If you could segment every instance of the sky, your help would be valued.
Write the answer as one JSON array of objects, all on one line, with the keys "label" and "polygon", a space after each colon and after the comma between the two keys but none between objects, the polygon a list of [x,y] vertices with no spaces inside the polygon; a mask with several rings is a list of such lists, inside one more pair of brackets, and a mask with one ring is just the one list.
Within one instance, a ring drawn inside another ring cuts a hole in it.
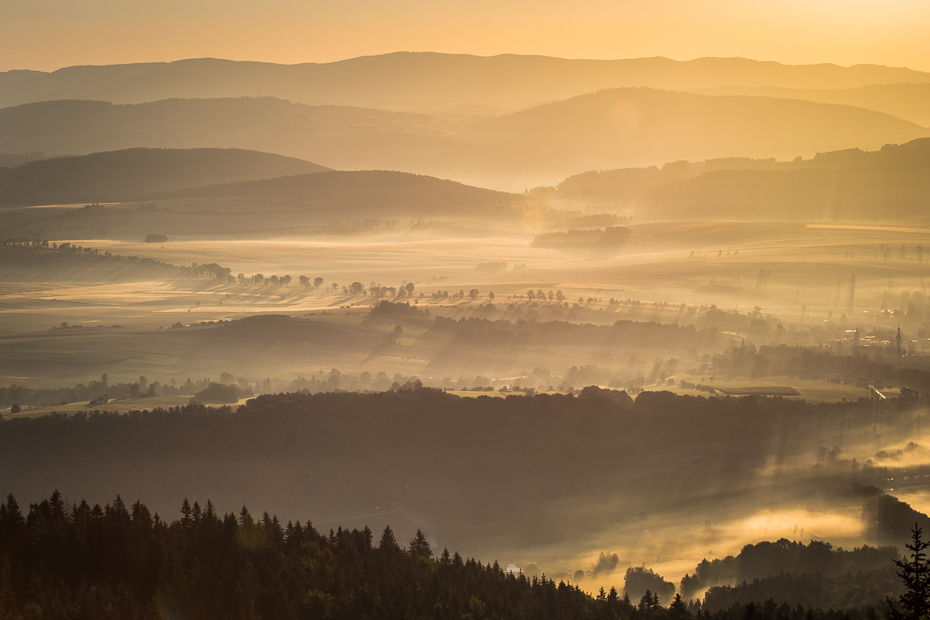
[{"label": "sky", "polygon": [[0,70],[29,69],[48,71],[71,65],[162,61],[206,57],[286,63],[323,62],[396,51],[428,51],[490,55],[504,53],[537,54],[570,58],[624,58],[660,56],[681,60],[707,56],[737,56],[795,64],[830,62],[842,65],[866,63],[903,66],[930,72],[930,3],[925,0],[588,0],[337,0],[0,0]]}]

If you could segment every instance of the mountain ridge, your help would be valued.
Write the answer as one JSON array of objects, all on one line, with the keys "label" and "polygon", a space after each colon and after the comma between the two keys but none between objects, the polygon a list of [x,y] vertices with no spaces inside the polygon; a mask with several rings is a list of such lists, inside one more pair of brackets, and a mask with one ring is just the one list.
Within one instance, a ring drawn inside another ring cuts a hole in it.
[{"label": "mountain ridge", "polygon": [[363,56],[326,63],[283,64],[206,58],[157,63],[68,66],[52,72],[17,70],[0,73],[0,108],[40,100],[79,98],[103,99],[117,103],[138,103],[180,96],[212,98],[264,94],[309,104],[327,104],[398,109],[442,109],[462,105],[476,105],[516,109],[610,87],[643,86],[671,89],[702,88],[739,85],[802,88],[847,88],[878,83],[930,82],[930,73],[879,65],[854,65],[847,67],[831,64],[793,65],[742,58],[704,57],[681,62],[663,57],[603,60],[558,58],[549,56],[509,54],[482,56],[428,52],[395,52],[387,54]]}]

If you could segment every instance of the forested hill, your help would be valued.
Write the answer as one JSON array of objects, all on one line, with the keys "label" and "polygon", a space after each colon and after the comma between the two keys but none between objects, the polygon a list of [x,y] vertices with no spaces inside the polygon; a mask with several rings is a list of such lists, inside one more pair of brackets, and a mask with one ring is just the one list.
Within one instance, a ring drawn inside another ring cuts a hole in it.
[{"label": "forested hill", "polygon": [[930,212],[930,139],[922,138],[901,144],[889,144],[874,152],[855,149],[821,153],[810,159],[795,161],[756,160],[744,158],[727,158],[696,163],[672,162],[660,168],[632,168],[588,172],[567,178],[555,188],[541,188],[532,192],[536,197],[553,202],[589,201],[641,208],[645,218],[693,217],[695,213],[711,218],[785,220],[797,219],[807,221],[812,219],[878,221],[907,221]]},{"label": "forested hill", "polygon": [[[713,587],[702,604],[686,605],[679,596],[664,610],[647,589],[636,606],[613,587],[593,597],[569,583],[505,572],[496,561],[485,563],[447,551],[434,550],[421,530],[405,545],[385,526],[376,544],[370,528],[318,531],[310,520],[283,523],[267,512],[254,517],[246,507],[220,515],[209,499],[204,506],[183,499],[177,519],[163,519],[138,500],[129,507],[119,495],[104,507],[83,501],[69,505],[57,490],[49,498],[30,505],[25,516],[12,493],[0,506],[0,620],[35,618],[114,620],[160,620],[164,618],[240,619],[464,619],[487,618],[672,620],[707,619],[755,618],[777,620],[873,618],[882,592],[902,592],[890,568],[896,548],[863,548],[847,553],[816,541],[807,546],[783,540],[746,546],[738,557],[698,565],[698,574],[719,578],[719,572],[744,564],[771,562],[785,566],[802,559],[801,572],[780,572],[777,576],[730,588]],[[832,604],[829,611],[778,604],[772,596],[805,597],[835,584],[826,575],[848,571],[838,585],[857,584],[859,591],[823,595],[818,600]],[[687,591],[699,577],[697,573],[681,583]],[[793,591],[779,592],[776,586],[788,584]]]},{"label": "forested hill", "polygon": [[128,200],[154,193],[235,181],[259,179],[324,171],[329,169],[304,160],[267,153],[237,149],[158,149],[136,148],[29,162],[11,169],[0,167],[0,206],[52,204]]},{"label": "forested hill", "polygon": [[119,496],[103,508],[82,502],[68,506],[56,490],[49,499],[31,506],[25,518],[12,494],[0,508],[0,619],[26,618],[144,620],[169,618],[240,619],[486,618],[574,618],[633,614],[634,608],[614,595],[608,605],[567,584],[505,573],[497,562],[485,564],[444,551],[436,557],[421,532],[402,549],[388,527],[375,545],[370,529],[318,532],[309,521],[283,524],[266,513],[254,518],[244,506],[238,514],[219,515],[208,500],[204,507],[183,501],[180,520],[162,519],[139,501],[128,507]]},{"label": "forested hill", "polygon": [[[811,404],[779,399],[682,397],[666,392],[642,392],[634,402],[625,393],[593,388],[584,388],[578,397],[555,395],[462,398],[433,389],[407,389],[382,393],[294,393],[258,396],[232,413],[195,406],[127,415],[95,414],[0,421],[0,488],[18,495],[51,486],[100,500],[118,493],[146,496],[159,510],[173,505],[179,489],[190,489],[226,508],[261,500],[270,510],[289,518],[311,510],[322,519],[362,513],[391,499],[433,516],[449,535],[478,547],[483,536],[514,536],[533,541],[545,531],[543,514],[532,528],[521,516],[527,507],[609,487],[634,496],[661,480],[678,500],[714,488],[735,488],[753,482],[753,473],[774,459],[803,461],[833,439],[834,428],[854,428],[872,413],[872,403]],[[642,466],[657,454],[676,454],[694,465],[670,478],[664,468]],[[869,485],[885,478],[882,467],[859,467],[854,475]],[[479,524],[493,525],[494,531],[475,531]]]}]

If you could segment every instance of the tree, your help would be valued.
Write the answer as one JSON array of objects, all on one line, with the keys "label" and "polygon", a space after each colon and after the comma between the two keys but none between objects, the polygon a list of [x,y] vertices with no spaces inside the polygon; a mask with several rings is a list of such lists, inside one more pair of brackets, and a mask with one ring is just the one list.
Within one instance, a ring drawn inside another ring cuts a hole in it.
[{"label": "tree", "polygon": [[408,552],[411,556],[416,557],[430,558],[433,554],[429,544],[424,534],[418,529],[414,538],[410,542],[408,546]]},{"label": "tree", "polygon": [[493,292],[489,292],[488,295],[489,302],[493,302],[494,297],[495,299],[495,295]]},{"label": "tree", "polygon": [[21,412],[21,407],[18,403],[13,403],[11,406],[10,410],[11,414],[16,414]]},{"label": "tree", "polygon": [[324,279],[321,277],[316,277],[313,282],[314,288],[318,288],[324,283]]},{"label": "tree", "polygon": [[669,608],[670,615],[674,618],[683,618],[688,616],[689,614],[687,606],[682,600],[680,593],[676,593],[675,597]]},{"label": "tree", "polygon": [[653,594],[648,588],[641,598],[638,604],[638,610],[642,613],[649,613],[654,611],[659,608],[658,596]]},{"label": "tree", "polygon": [[299,275],[299,282],[302,287],[308,287],[310,282],[310,278],[306,276],[301,275],[300,277]]},{"label": "tree", "polygon": [[894,560],[895,565],[901,569],[897,574],[905,584],[906,592],[898,597],[902,609],[899,611],[894,601],[890,597],[886,599],[890,609],[889,617],[893,620],[918,620],[930,613],[930,563],[926,551],[930,546],[930,542],[924,542],[921,538],[922,530],[916,523],[912,532],[912,542],[904,546],[911,552],[910,559]]},{"label": "tree", "polygon": [[470,299],[474,301],[478,296],[479,295],[479,291],[478,290],[473,288],[469,291],[469,295]]},{"label": "tree", "polygon": [[378,548],[381,551],[389,551],[387,552],[400,551],[393,532],[389,526],[386,526],[381,537]]}]

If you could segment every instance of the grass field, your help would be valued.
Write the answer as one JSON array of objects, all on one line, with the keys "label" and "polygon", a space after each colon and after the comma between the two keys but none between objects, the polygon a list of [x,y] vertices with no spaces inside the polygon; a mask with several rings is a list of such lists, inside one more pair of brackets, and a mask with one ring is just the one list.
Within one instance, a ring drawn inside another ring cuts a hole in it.
[{"label": "grass field", "polygon": [[[849,384],[834,383],[826,380],[803,380],[791,377],[767,377],[763,381],[746,379],[729,379],[721,377],[686,375],[675,375],[675,384],[663,387],[652,387],[646,389],[666,389],[675,393],[708,396],[709,392],[700,390],[679,388],[678,381],[682,379],[691,383],[713,387],[722,395],[738,396],[751,395],[781,396],[787,398],[805,400],[811,402],[832,402],[870,397],[872,393],[869,389]],[[899,389],[892,388],[880,390],[887,397],[898,396]]]},{"label": "grass field", "polygon": [[[104,411],[120,413],[124,413],[135,410],[151,410],[157,408],[167,408],[186,404],[191,400],[191,396],[177,396],[175,397],[146,397],[111,400],[104,404],[89,406],[86,402],[39,408],[24,408],[19,414],[11,414],[8,408],[1,412],[7,419],[39,417],[53,413],[72,414],[84,411]],[[242,404],[245,400],[235,405]]]}]

